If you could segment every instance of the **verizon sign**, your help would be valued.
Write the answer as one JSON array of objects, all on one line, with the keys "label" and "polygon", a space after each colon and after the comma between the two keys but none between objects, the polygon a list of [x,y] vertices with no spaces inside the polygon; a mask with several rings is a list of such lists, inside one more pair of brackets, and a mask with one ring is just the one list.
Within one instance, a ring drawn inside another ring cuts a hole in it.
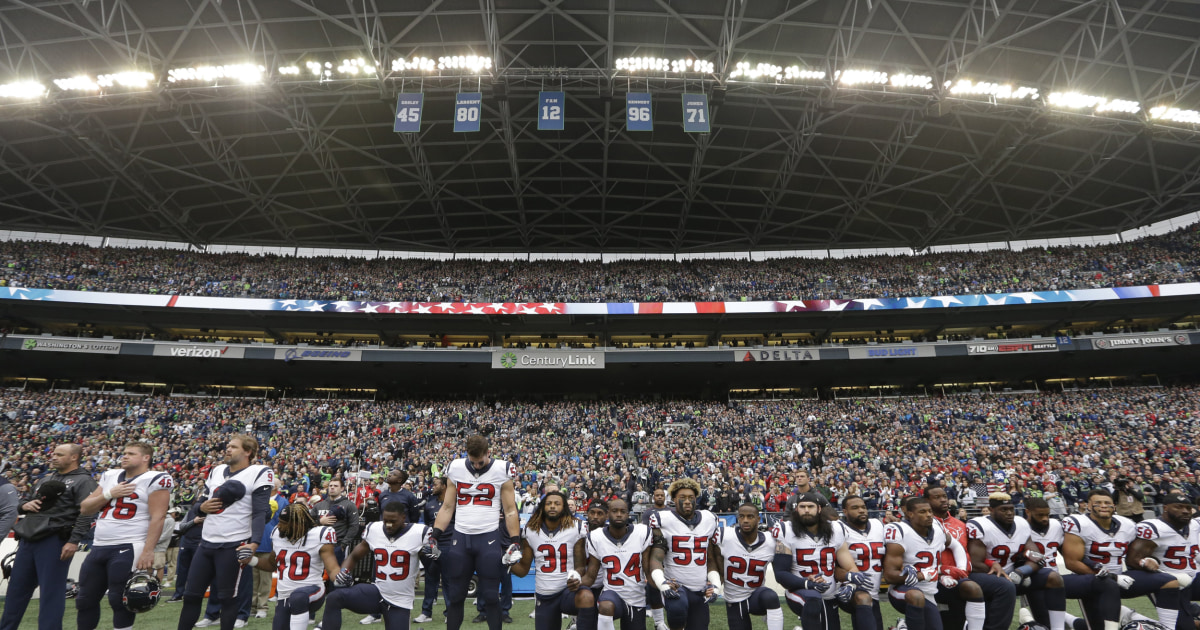
[{"label": "verizon sign", "polygon": [[1108,337],[1092,339],[1093,346],[1097,349],[1122,349],[1144,347],[1155,347],[1185,345],[1191,345],[1190,336],[1186,333],[1170,333],[1172,334],[1152,335],[1133,337]]},{"label": "verizon sign", "polygon": [[183,358],[220,358],[243,359],[245,354],[245,347],[241,346],[218,345],[166,344],[156,344],[153,350],[153,356],[159,356]]}]

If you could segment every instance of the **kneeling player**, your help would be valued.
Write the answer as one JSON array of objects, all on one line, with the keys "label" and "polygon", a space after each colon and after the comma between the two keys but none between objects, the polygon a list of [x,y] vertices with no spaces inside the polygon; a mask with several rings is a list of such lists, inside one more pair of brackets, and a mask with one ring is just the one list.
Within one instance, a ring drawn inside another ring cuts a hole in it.
[{"label": "kneeling player", "polygon": [[591,531],[586,542],[589,556],[587,567],[581,579],[581,586],[591,589],[599,576],[603,589],[597,604],[599,630],[615,630],[615,619],[620,619],[622,630],[645,629],[645,580],[642,568],[647,561],[651,542],[651,533],[647,526],[639,524],[630,525],[628,507],[624,500],[616,499],[609,502],[609,521],[607,527]]},{"label": "kneeling player", "polygon": [[719,527],[709,545],[708,560],[709,568],[725,577],[724,594],[729,630],[752,630],[751,616],[765,616],[767,630],[783,630],[783,612],[778,594],[765,585],[766,572],[774,557],[775,541],[773,536],[759,531],[760,514],[757,507],[747,502],[737,510],[737,528]]},{"label": "kneeling player", "polygon": [[[965,569],[969,562],[966,550],[936,522],[928,500],[924,498],[911,498],[905,505],[906,521],[890,523],[885,526],[886,551],[882,579],[891,585],[888,596],[894,608],[903,613],[908,630],[941,630],[943,626],[936,599],[940,592],[952,597],[955,590],[964,585],[974,587],[967,604],[966,616],[971,624],[982,623],[983,611],[982,593],[977,584],[966,581],[959,583],[966,575]],[[955,567],[941,567],[940,553],[949,548],[955,560]]]},{"label": "kneeling player", "polygon": [[277,604],[271,630],[305,630],[310,616],[320,608],[325,598],[325,585],[321,570],[312,562],[318,557],[329,575],[336,575],[339,570],[335,552],[337,539],[332,526],[318,526],[307,508],[300,504],[289,504],[279,516],[279,523],[271,535],[272,553],[258,554],[249,564],[269,574],[278,568]]},{"label": "kneeling player", "polygon": [[997,566],[1016,587],[1017,594],[1021,595],[1042,590],[1041,596],[1030,600],[1034,618],[1052,630],[1064,630],[1065,612],[1065,596],[1063,580],[1056,570],[1040,567],[1043,556],[1032,543],[1030,525],[1025,519],[1017,516],[1011,496],[1005,493],[989,494],[990,516],[972,519],[967,523],[968,549],[973,566]]},{"label": "kneeling player", "polygon": [[857,496],[848,496],[842,501],[847,547],[853,558],[857,572],[871,581],[862,585],[850,583],[839,587],[838,598],[843,610],[851,615],[854,630],[882,630],[884,626],[878,600],[885,552],[884,525],[879,519],[871,519],[864,500]]},{"label": "kneeling player", "polygon": [[711,589],[714,585],[706,581],[706,554],[710,539],[717,529],[718,523],[711,511],[695,509],[701,486],[689,477],[672,482],[667,492],[675,502],[674,509],[657,511],[649,518],[654,543],[648,567],[652,582],[662,594],[667,626],[672,630],[707,630],[709,623],[708,605],[712,597]]},{"label": "kneeling player", "polygon": [[1163,498],[1163,518],[1147,520],[1137,524],[1136,531],[1137,539],[1129,546],[1125,564],[1130,567],[1141,567],[1147,571],[1170,575],[1178,582],[1180,587],[1178,620],[1175,626],[1176,630],[1194,630],[1196,626],[1195,607],[1191,602],[1200,599],[1200,580],[1195,580],[1200,552],[1200,521],[1192,519],[1192,505],[1187,497],[1172,493]]},{"label": "kneeling player", "polygon": [[535,582],[536,602],[534,614],[536,630],[560,630],[563,614],[578,615],[578,630],[595,630],[597,622],[595,605],[592,590],[581,588],[581,576],[576,569],[586,567],[586,553],[587,525],[566,513],[567,497],[560,491],[551,491],[544,496],[525,526],[521,541],[521,560],[512,566],[512,574],[525,578],[536,560]]},{"label": "kneeling player", "polygon": [[804,630],[819,630],[839,627],[839,609],[834,600],[837,592],[834,588],[838,568],[842,574],[852,574],[854,583],[865,584],[865,577],[855,571],[853,559],[845,543],[845,528],[839,521],[831,520],[821,507],[822,498],[811,492],[799,496],[789,520],[776,523],[772,531],[777,542],[773,562],[773,572],[778,583],[788,591],[786,595],[789,608],[801,618],[801,625]]},{"label": "kneeling player", "polygon": [[[428,536],[430,528],[424,525],[406,523],[406,508],[401,502],[390,501],[383,507],[382,522],[367,523],[362,542],[347,556],[335,581],[338,589],[329,594],[322,624],[322,630],[340,630],[342,623],[342,609],[383,618],[385,630],[408,630],[416,582],[419,566],[415,560]],[[374,583],[353,585],[351,569],[366,554],[373,554],[376,569]],[[435,546],[432,553],[438,553]]]}]

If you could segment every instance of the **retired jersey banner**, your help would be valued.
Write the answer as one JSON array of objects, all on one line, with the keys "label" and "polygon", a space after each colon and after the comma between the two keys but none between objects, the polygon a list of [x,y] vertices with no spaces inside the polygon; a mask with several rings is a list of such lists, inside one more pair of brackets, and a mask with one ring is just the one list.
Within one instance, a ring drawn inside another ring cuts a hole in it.
[{"label": "retired jersey banner", "polygon": [[653,131],[651,93],[635,93],[629,92],[627,96],[627,131]]},{"label": "retired jersey banner", "polygon": [[538,124],[538,130],[564,130],[565,122],[565,93],[560,91],[541,91],[539,95]]},{"label": "retired jersey banner", "polygon": [[455,105],[454,132],[478,132],[480,128],[482,93],[476,92],[474,93],[457,93]]},{"label": "retired jersey banner", "polygon": [[685,132],[694,133],[710,133],[710,127],[708,103],[707,94],[682,94],[683,112],[683,124]]},{"label": "retired jersey banner", "polygon": [[394,124],[394,132],[400,133],[405,132],[419,132],[423,107],[423,93],[399,93],[397,101]]}]

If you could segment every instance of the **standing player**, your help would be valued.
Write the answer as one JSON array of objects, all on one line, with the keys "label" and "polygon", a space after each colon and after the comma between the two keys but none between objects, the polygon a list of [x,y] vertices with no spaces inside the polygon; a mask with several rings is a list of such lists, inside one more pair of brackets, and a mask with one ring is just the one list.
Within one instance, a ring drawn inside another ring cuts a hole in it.
[{"label": "standing player", "polygon": [[321,569],[322,564],[327,575],[336,575],[340,568],[335,555],[336,533],[331,526],[317,525],[308,509],[299,504],[289,504],[279,515],[278,524],[270,537],[272,551],[258,554],[251,560],[250,565],[269,575],[277,569],[276,608],[271,630],[305,630],[311,614],[315,613],[324,601],[326,591]]},{"label": "standing player", "polygon": [[[1012,618],[1016,600],[1016,588],[998,568],[976,566],[968,560],[968,576],[959,581],[970,581],[977,585],[983,594],[985,608],[982,622],[984,630],[1007,630],[1009,622]],[[928,485],[923,494],[930,504],[936,521],[966,550],[968,545],[967,528],[965,523],[950,514],[949,495],[941,485]],[[947,610],[942,612],[943,625],[948,628],[961,628],[966,621],[966,602],[973,587],[965,586],[944,597]],[[942,567],[954,566],[954,555],[948,550],[944,550],[939,558]],[[961,597],[960,590],[968,594]]]},{"label": "standing player", "polygon": [[648,564],[652,539],[650,528],[640,524],[630,525],[628,508],[625,500],[617,499],[609,502],[609,519],[607,527],[591,531],[587,538],[588,564],[581,581],[582,586],[589,589],[596,583],[598,576],[603,589],[597,602],[599,630],[615,630],[615,619],[620,619],[622,630],[641,630],[645,628],[645,603],[646,593],[643,566]]},{"label": "standing player", "polygon": [[[856,495],[846,497],[842,502],[847,548],[853,557],[856,571],[870,578],[870,584],[863,586],[854,586],[850,602],[842,602],[842,608],[851,614],[855,630],[883,630],[882,616],[878,601],[885,553],[884,524],[878,519],[871,519],[864,499]],[[873,623],[865,623],[868,613]],[[847,610],[852,604],[853,610]],[[864,607],[871,610],[865,612]]]},{"label": "standing player", "polygon": [[777,542],[773,563],[775,580],[786,589],[789,608],[801,618],[801,625],[804,630],[836,630],[840,624],[835,587],[836,571],[847,574],[854,585],[867,586],[869,577],[856,571],[853,559],[847,547],[845,529],[839,521],[831,521],[821,506],[821,500],[814,491],[800,495],[795,502],[789,520],[777,522],[771,531]]},{"label": "standing player", "polygon": [[[1155,605],[1160,622],[1170,628],[1175,626],[1179,611],[1179,583],[1173,575],[1148,571],[1143,566],[1131,565],[1131,569],[1123,570],[1122,564],[1129,545],[1136,539],[1136,524],[1130,519],[1115,514],[1115,506],[1111,494],[1103,489],[1093,489],[1087,496],[1089,515],[1072,515],[1063,521],[1065,535],[1062,553],[1068,569],[1077,574],[1114,578],[1121,590],[1120,598],[1125,599],[1149,595]],[[1111,611],[1111,607],[1105,615],[1106,625]]]},{"label": "standing player", "polygon": [[536,601],[534,616],[536,630],[561,630],[562,615],[578,615],[578,630],[595,630],[597,622],[593,593],[588,589],[580,588],[580,575],[577,569],[586,567],[586,552],[587,526],[566,512],[567,498],[561,491],[551,491],[544,496],[526,524],[521,542],[522,559],[512,569],[512,574],[524,578],[536,561],[535,581]]},{"label": "standing player", "polygon": [[737,528],[723,527],[718,528],[709,546],[708,561],[710,568],[724,576],[727,620],[729,630],[752,630],[751,616],[765,616],[767,630],[783,630],[783,613],[778,593],[765,585],[766,573],[774,558],[775,544],[773,536],[759,531],[760,513],[755,505],[747,503],[737,508]]},{"label": "standing player", "polygon": [[[936,599],[940,592],[952,597],[966,574],[968,559],[966,550],[936,522],[928,498],[910,498],[905,505],[906,520],[887,524],[884,531],[886,548],[882,580],[890,584],[889,599],[893,607],[904,614],[904,620],[908,630],[941,630],[943,626]],[[979,601],[968,602],[968,617],[974,619],[983,617],[982,593],[978,591],[978,585],[971,584],[979,594]],[[947,567],[940,564],[941,552],[948,549],[952,551],[955,564]]]},{"label": "standing player", "polygon": [[1192,614],[1185,612],[1191,602],[1200,599],[1200,581],[1194,580],[1197,572],[1200,553],[1200,521],[1192,520],[1192,506],[1188,497],[1172,492],[1163,498],[1163,515],[1161,519],[1149,519],[1138,524],[1136,530],[1137,539],[1130,545],[1126,559],[1126,566],[1139,567],[1151,572],[1158,571],[1174,577],[1180,586],[1179,608],[1180,612],[1176,626],[1177,630],[1195,630],[1195,622]]},{"label": "standing player", "polygon": [[119,630],[132,627],[136,616],[122,602],[124,586],[135,570],[148,571],[152,568],[154,549],[162,533],[174,480],[167,473],[149,470],[154,448],[145,442],[131,442],[125,445],[119,468],[109,470],[102,474],[98,488],[81,503],[80,510],[83,515],[99,513],[95,522],[93,547],[80,568],[79,581],[80,591],[75,603],[78,611],[77,624],[78,630],[94,630],[99,623],[101,599],[106,591],[113,611],[113,627]]},{"label": "standing player", "polygon": [[515,542],[520,536],[519,519],[512,479],[515,473],[512,463],[490,458],[488,440],[479,434],[467,439],[467,457],[454,460],[444,471],[448,481],[444,500],[425,546],[432,556],[443,531],[454,521],[454,530],[441,565],[446,580],[448,605],[447,626],[449,630],[460,630],[463,620],[468,584],[473,574],[478,574],[477,594],[483,599],[489,630],[500,630],[502,623],[499,596],[501,579],[505,565],[512,565],[520,559],[520,546]]},{"label": "standing player", "polygon": [[[393,500],[383,506],[382,521],[367,524],[361,541],[345,559],[335,579],[336,589],[328,596],[321,626],[323,630],[340,630],[342,625],[342,609],[348,609],[356,613],[382,617],[385,630],[408,630],[419,566],[416,556],[421,552],[431,529],[426,525],[406,523],[407,506]],[[353,585],[352,568],[367,554],[373,554],[375,569],[375,583]],[[432,548],[434,555],[438,553],[436,546]]]},{"label": "standing player", "polygon": [[[445,590],[444,585],[445,581],[441,571],[441,564],[438,560],[427,557],[423,559],[425,568],[425,582],[421,613],[412,623],[420,623],[433,621],[433,608],[438,598],[439,584]],[[423,522],[428,526],[432,526],[435,521],[445,496],[446,482],[445,477],[434,477],[432,484],[432,488],[423,505]],[[453,528],[453,519],[449,526]]]},{"label": "standing player", "polygon": [[665,611],[666,623],[671,630],[707,630],[709,623],[708,603],[720,589],[719,572],[709,572],[706,578],[708,544],[718,525],[716,518],[709,510],[696,510],[696,504],[700,491],[700,485],[689,477],[672,482],[667,492],[675,503],[674,510],[659,510],[652,515],[650,521],[654,543],[648,564],[651,580],[662,594]]},{"label": "standing player", "polygon": [[191,563],[178,630],[191,630],[200,616],[205,590],[211,586],[211,597],[215,596],[220,605],[221,630],[233,630],[239,611],[238,590],[242,575],[257,548],[270,513],[269,500],[274,487],[274,475],[269,467],[250,464],[258,451],[257,441],[249,435],[234,435],[226,445],[224,463],[213,468],[206,479],[204,500],[199,509],[207,515],[200,544]]},{"label": "standing player", "polygon": [[[663,599],[660,592],[652,580],[647,580],[646,585],[646,596],[651,616],[655,625],[655,630],[668,630],[664,617],[663,608]],[[652,505],[641,514],[641,523],[650,526],[651,519],[656,513],[668,510],[666,503],[666,491],[660,487],[656,487],[652,494]]]},{"label": "standing player", "polygon": [[1015,507],[1010,495],[1003,493],[994,493],[989,496],[990,516],[970,520],[967,525],[968,547],[972,565],[998,566],[1015,586],[1017,594],[1027,594],[1034,591],[1044,591],[1031,607],[1034,618],[1052,630],[1064,630],[1065,616],[1065,597],[1062,578],[1056,570],[1040,567],[1042,553],[1034,551],[1029,523],[1023,518],[1016,516]]}]

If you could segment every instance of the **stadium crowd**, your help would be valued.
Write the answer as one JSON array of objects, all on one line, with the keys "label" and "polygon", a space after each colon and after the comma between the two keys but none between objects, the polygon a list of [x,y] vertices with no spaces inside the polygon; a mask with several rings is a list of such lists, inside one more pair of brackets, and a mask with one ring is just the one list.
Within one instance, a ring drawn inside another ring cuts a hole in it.
[{"label": "stadium crowd", "polygon": [[4,473],[22,493],[47,472],[46,457],[55,444],[75,441],[83,446],[82,469],[94,474],[114,466],[126,441],[142,438],[156,445],[155,465],[176,479],[175,503],[190,503],[229,435],[245,431],[260,437],[260,459],[277,471],[284,495],[319,493],[324,481],[365,470],[378,485],[390,469],[408,471],[413,493],[425,494],[442,466],[459,455],[463,437],[477,431],[489,436],[494,454],[517,465],[518,497],[536,497],[545,482],[558,482],[580,509],[592,498],[626,497],[636,512],[646,508],[652,491],[686,475],[706,484],[700,500],[706,508],[728,513],[747,500],[770,512],[784,511],[790,495],[809,490],[802,476],[835,502],[850,494],[864,496],[871,511],[895,510],[899,501],[931,482],[943,482],[960,508],[983,504],[988,492],[1007,489],[1019,505],[1024,497],[1045,497],[1060,515],[1069,512],[1094,487],[1102,486],[1138,498],[1127,512],[1138,514],[1172,489],[1200,499],[1195,431],[1200,412],[1200,387],[1120,388],[1033,394],[991,394],[871,399],[720,402],[704,401],[603,401],[535,402],[464,400],[419,400],[372,402],[121,396],[95,393],[0,390],[0,415],[5,425]]},{"label": "stadium crowd", "polygon": [[583,262],[565,261],[435,261],[418,259],[262,256],[236,253],[212,254],[162,249],[97,248],[42,242],[0,242],[0,286],[110,292],[289,299],[442,302],[541,302],[712,301],[870,298],[1064,290],[1198,281],[1200,273],[1199,231],[1193,226],[1170,233],[1118,244],[1086,247],[1059,247],[1043,250],[934,253],[910,256],[873,256],[839,259],[786,258],[761,261],[728,260]]}]

